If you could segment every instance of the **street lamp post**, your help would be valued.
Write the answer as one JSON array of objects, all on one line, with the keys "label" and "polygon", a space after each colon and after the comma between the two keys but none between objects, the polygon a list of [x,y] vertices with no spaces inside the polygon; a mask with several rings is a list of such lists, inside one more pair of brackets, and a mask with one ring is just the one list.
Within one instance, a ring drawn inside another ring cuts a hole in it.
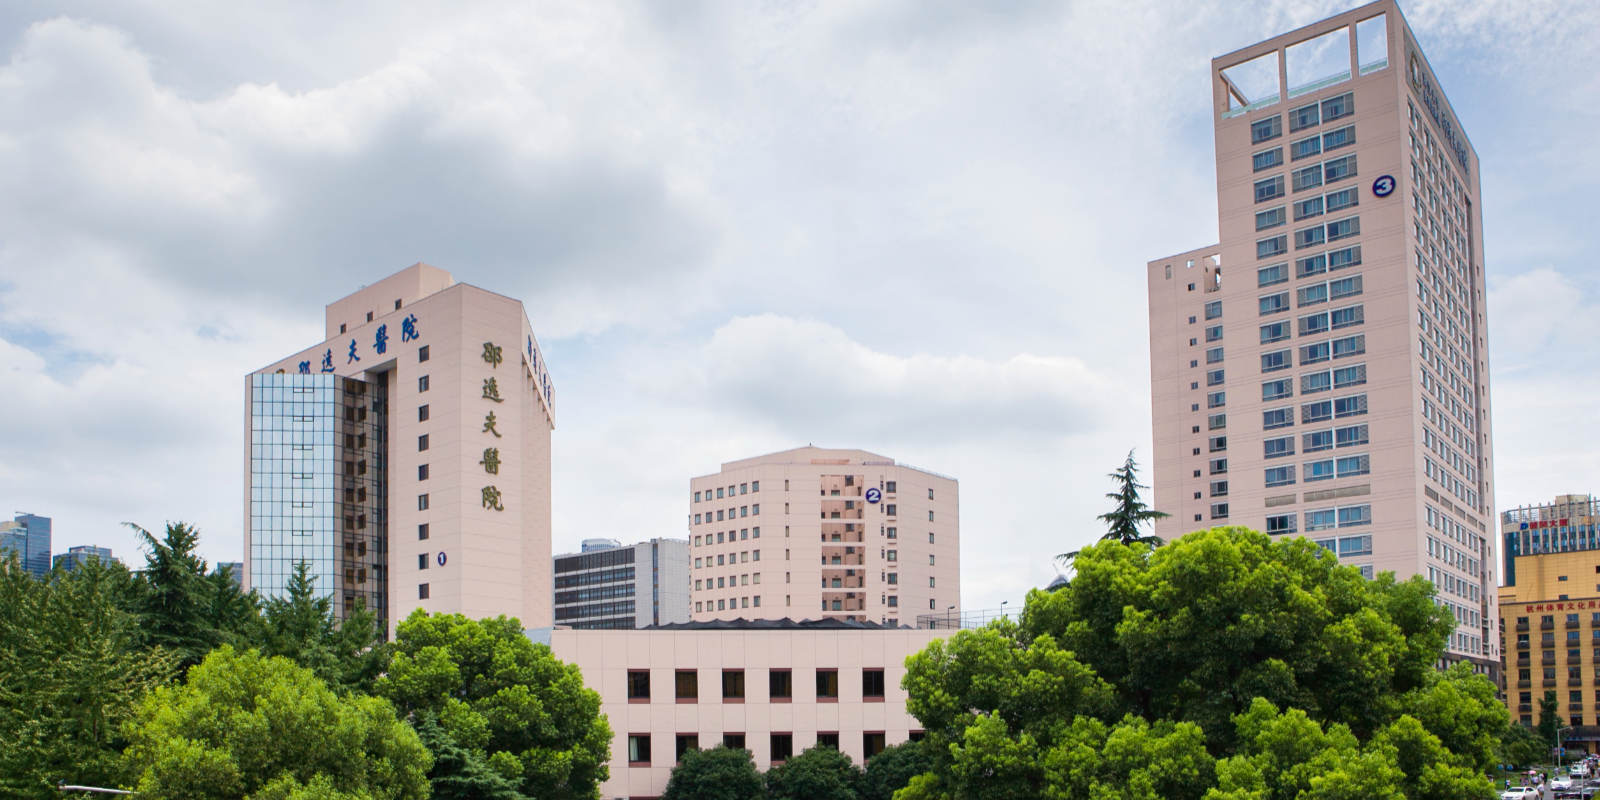
[{"label": "street lamp post", "polygon": [[955,605],[949,605],[947,608],[947,629],[953,629],[955,626],[953,622],[953,612],[955,608]]}]

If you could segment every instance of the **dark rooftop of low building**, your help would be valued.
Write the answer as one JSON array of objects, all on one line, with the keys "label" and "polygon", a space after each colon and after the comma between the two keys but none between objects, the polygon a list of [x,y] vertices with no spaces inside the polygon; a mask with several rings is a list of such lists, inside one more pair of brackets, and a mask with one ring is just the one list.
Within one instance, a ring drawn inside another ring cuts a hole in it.
[{"label": "dark rooftop of low building", "polygon": [[658,624],[646,627],[642,630],[888,630],[909,629],[908,626],[856,621],[832,618],[797,620],[788,618],[776,619],[741,619]]}]

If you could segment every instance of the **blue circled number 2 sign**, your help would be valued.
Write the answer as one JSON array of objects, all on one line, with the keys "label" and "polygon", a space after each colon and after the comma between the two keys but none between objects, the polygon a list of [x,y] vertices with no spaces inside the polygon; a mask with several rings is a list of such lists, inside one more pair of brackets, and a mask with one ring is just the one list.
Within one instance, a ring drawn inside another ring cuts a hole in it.
[{"label": "blue circled number 2 sign", "polygon": [[1375,196],[1380,198],[1389,196],[1396,190],[1396,180],[1390,175],[1382,175],[1376,179],[1372,185],[1372,191]]},{"label": "blue circled number 2 sign", "polygon": [[437,554],[437,564],[442,567],[446,565],[447,559],[445,552],[441,551]]},{"label": "blue circled number 2 sign", "polygon": [[866,490],[865,494],[865,498],[868,503],[875,504],[881,501],[881,490],[875,487],[871,487]]}]

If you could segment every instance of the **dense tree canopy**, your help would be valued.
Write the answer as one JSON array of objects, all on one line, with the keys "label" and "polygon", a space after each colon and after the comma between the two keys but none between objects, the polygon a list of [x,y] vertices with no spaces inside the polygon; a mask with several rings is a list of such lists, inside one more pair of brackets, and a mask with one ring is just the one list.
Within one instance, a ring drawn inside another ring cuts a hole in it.
[{"label": "dense tree canopy", "polygon": [[584,687],[579,669],[556,659],[545,645],[535,645],[525,636],[518,620],[504,617],[473,621],[461,615],[429,615],[419,609],[399,625],[387,673],[375,683],[375,692],[393,702],[400,712],[413,718],[429,713],[462,755],[459,762],[442,764],[430,777],[436,782],[460,779],[454,770],[480,771],[485,765],[525,794],[555,800],[596,798],[599,783],[606,779],[611,730],[599,712],[599,694]]},{"label": "dense tree canopy", "polygon": [[762,800],[765,796],[762,776],[755,766],[749,750],[720,747],[705,750],[691,749],[686,752],[678,766],[673,769],[661,800]]},{"label": "dense tree canopy", "polygon": [[267,599],[262,605],[260,648],[264,655],[286,657],[313,672],[337,691],[370,690],[387,657],[375,616],[364,609],[358,610],[342,621],[335,619],[330,598],[317,595],[314,580],[305,562],[296,564],[286,588],[286,597]]},{"label": "dense tree canopy", "polygon": [[7,797],[58,798],[57,781],[106,784],[116,782],[118,756],[123,743],[121,727],[146,691],[167,682],[177,671],[176,660],[164,651],[139,649],[138,618],[121,607],[133,579],[120,563],[93,560],[69,572],[55,571],[43,582],[20,568],[14,556],[0,559],[0,794]]},{"label": "dense tree canopy", "polygon": [[1508,719],[1490,684],[1463,666],[1441,674],[1433,669],[1455,621],[1433,602],[1433,587],[1418,577],[1401,583],[1386,574],[1369,581],[1304,538],[1275,539],[1238,527],[1194,533],[1163,547],[1107,541],[1077,555],[1075,579],[1056,592],[1031,592],[1020,622],[1004,620],[936,642],[907,661],[908,708],[926,727],[938,764],[914,780],[900,800],[931,798],[1082,797],[1110,796],[1220,800],[1357,797],[1482,797],[1490,790],[1483,776]]},{"label": "dense tree canopy", "polygon": [[259,628],[258,609],[253,595],[243,594],[226,573],[208,574],[206,562],[196,552],[199,536],[198,530],[184,522],[169,523],[160,539],[140,526],[128,524],[138,534],[145,551],[146,567],[132,588],[131,605],[140,617],[140,629],[146,646],[159,647],[175,654],[183,668],[199,663],[212,649],[223,643],[247,645],[256,638]]},{"label": "dense tree canopy", "polygon": [[309,671],[283,658],[266,658],[253,651],[241,653],[224,644],[189,672],[184,684],[155,690],[142,703],[127,730],[131,741],[124,754],[128,777],[142,795],[177,800],[244,797],[254,800],[334,796],[380,800],[418,800],[429,796],[427,773],[433,761],[414,731],[396,717],[393,707],[384,699],[355,695],[339,697]]},{"label": "dense tree canopy", "polygon": [[890,746],[868,761],[858,786],[859,800],[892,800],[894,792],[906,786],[913,777],[928,771],[935,766],[934,755],[926,741],[909,741],[896,745]]},{"label": "dense tree canopy", "polygon": [[849,757],[830,746],[815,746],[779,765],[773,766],[766,775],[768,796],[771,800],[858,800],[857,791],[862,774]]}]

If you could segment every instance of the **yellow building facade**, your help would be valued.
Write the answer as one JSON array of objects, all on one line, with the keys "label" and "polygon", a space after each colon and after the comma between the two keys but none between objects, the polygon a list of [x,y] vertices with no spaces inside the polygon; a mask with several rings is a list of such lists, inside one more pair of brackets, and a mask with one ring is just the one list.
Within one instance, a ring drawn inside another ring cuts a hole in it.
[{"label": "yellow building facade", "polygon": [[1575,729],[1563,735],[1567,741],[1600,742],[1600,621],[1600,549],[1515,556],[1516,584],[1499,588],[1503,664],[1501,673],[1505,700],[1512,719],[1530,725],[1538,723],[1540,702],[1547,692],[1554,691],[1558,717]]}]

